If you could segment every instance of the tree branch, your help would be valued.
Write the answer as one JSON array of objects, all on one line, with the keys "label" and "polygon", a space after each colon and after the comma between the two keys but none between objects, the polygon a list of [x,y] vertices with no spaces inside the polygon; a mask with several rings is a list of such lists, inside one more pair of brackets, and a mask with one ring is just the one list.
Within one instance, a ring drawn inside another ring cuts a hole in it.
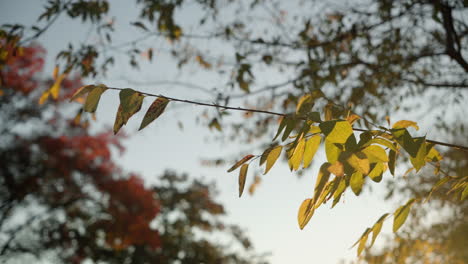
[{"label": "tree branch", "polygon": [[[206,103],[189,100],[176,98],[162,95],[160,94],[155,94],[143,92],[139,92],[139,93],[147,96],[154,97],[164,98],[173,101],[190,104],[211,107],[218,108],[228,110],[240,111],[256,113],[260,113],[278,116],[284,117],[289,115],[288,114],[270,111],[256,109],[237,107],[233,107],[216,104]],[[425,141],[431,143],[438,145],[459,149],[464,151],[468,151],[468,147],[459,145],[442,142],[428,139]],[[114,90],[121,91],[126,88],[106,87],[109,89]],[[368,130],[357,128],[353,128],[354,131],[363,132],[369,131]],[[306,117],[298,117],[299,119],[306,120]]]}]

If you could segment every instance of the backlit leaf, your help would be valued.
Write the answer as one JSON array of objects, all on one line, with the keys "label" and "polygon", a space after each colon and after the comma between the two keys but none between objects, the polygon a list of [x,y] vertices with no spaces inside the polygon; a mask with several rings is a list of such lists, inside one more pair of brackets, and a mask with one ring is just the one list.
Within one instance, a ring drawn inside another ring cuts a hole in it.
[{"label": "backlit leaf", "polygon": [[314,205],[322,193],[323,190],[325,186],[328,181],[330,176],[330,172],[328,171],[328,167],[332,164],[328,163],[324,163],[320,168],[319,173],[317,177],[314,192]]},{"label": "backlit leaf", "polygon": [[119,93],[120,101],[120,105],[118,109],[115,121],[113,130],[116,135],[121,127],[126,124],[131,116],[132,116],[140,110],[143,102],[144,96],[141,94],[131,89],[124,89]]},{"label": "backlit leaf", "polygon": [[243,192],[246,180],[247,173],[249,164],[243,164],[240,170],[239,175],[239,180],[238,178],[239,184],[239,196],[240,198]]},{"label": "backlit leaf", "polygon": [[62,81],[66,78],[67,74],[66,73],[62,73],[56,78],[54,83],[50,89],[50,94],[54,99],[58,99],[58,97]]},{"label": "backlit leaf", "polygon": [[44,91],[42,95],[40,97],[38,102],[40,106],[41,105],[44,104],[46,100],[47,100],[50,95],[50,91],[49,90],[45,90],[47,91]]},{"label": "backlit leaf", "polygon": [[371,145],[362,150],[362,151],[368,158],[370,163],[381,162],[388,162],[389,160],[387,155],[385,151],[382,147],[375,145]]},{"label": "backlit leaf", "polygon": [[416,171],[418,171],[425,165],[426,161],[426,156],[427,152],[426,151],[426,146],[425,139],[424,137],[420,137],[418,138],[414,138],[415,144],[417,147],[418,145],[418,151],[415,157],[411,156],[410,155],[410,160]]},{"label": "backlit leaf", "polygon": [[358,153],[351,154],[351,155],[347,160],[348,164],[352,167],[357,171],[363,173],[361,174],[366,175],[369,173],[370,169],[370,164],[368,159],[365,154],[364,154],[361,152],[356,152]]},{"label": "backlit leaf", "polygon": [[383,225],[383,223],[386,218],[389,214],[387,213],[383,215],[382,215],[376,222],[372,228],[372,240],[370,246],[371,248],[374,243],[377,237],[380,232]]},{"label": "backlit leaf", "polygon": [[337,176],[344,176],[344,168],[343,164],[339,161],[334,162],[332,165],[328,167],[328,171],[333,174]]},{"label": "backlit leaf", "polygon": [[414,199],[410,199],[405,205],[399,207],[394,213],[393,232],[397,232],[399,228],[403,225],[409,215],[410,209],[415,200]]},{"label": "backlit leaf", "polygon": [[266,160],[266,166],[264,174],[268,173],[268,172],[272,167],[275,163],[279,157],[281,153],[283,147],[279,145],[267,150],[263,153],[261,157],[260,164],[261,166]]},{"label": "backlit leaf", "polygon": [[248,155],[247,155],[240,160],[238,161],[227,171],[228,173],[233,171],[243,164],[248,161],[254,157],[255,156],[250,154]]},{"label": "backlit leaf", "polygon": [[341,150],[336,144],[331,142],[327,140],[325,140],[325,150],[327,159],[329,163],[335,163],[338,159],[342,151]]},{"label": "backlit leaf", "polygon": [[386,169],[384,163],[380,162],[379,162],[371,165],[371,170],[368,175],[368,177],[372,179],[375,182],[380,182],[382,179],[383,174],[385,169]]},{"label": "backlit leaf", "polygon": [[292,151],[292,154],[288,161],[289,166],[292,171],[297,170],[298,170],[302,162],[304,154],[305,143],[305,139],[303,138],[297,142],[297,144]]},{"label": "backlit leaf", "polygon": [[353,192],[358,196],[362,190],[362,187],[364,183],[364,178],[361,172],[355,171],[351,176],[350,181],[350,185]]},{"label": "backlit leaf", "polygon": [[332,208],[338,203],[343,193],[346,189],[346,181],[342,176],[341,179],[333,195],[334,200],[333,201]]},{"label": "backlit leaf", "polygon": [[392,175],[395,175],[396,156],[397,155],[396,151],[392,150],[390,150],[389,155],[389,161],[388,163],[389,169]]},{"label": "backlit leaf", "polygon": [[320,127],[321,131],[325,134],[327,140],[333,143],[341,143],[341,144],[345,143],[350,135],[353,134],[353,130],[351,125],[349,122],[342,120],[335,120],[331,121],[327,121],[320,123],[319,127]]},{"label": "backlit leaf", "polygon": [[461,201],[465,200],[468,196],[468,184],[467,184],[462,192],[461,197]]},{"label": "backlit leaf", "polygon": [[360,255],[364,249],[365,248],[369,233],[370,233],[370,228],[367,228],[366,232],[365,230],[365,235],[362,237],[361,237],[358,248],[357,253],[358,256],[360,256]]},{"label": "backlit leaf", "polygon": [[101,84],[97,86],[96,86],[89,92],[84,105],[83,110],[86,112],[94,113],[96,110],[100,99],[102,94],[107,90],[106,86],[102,84]]},{"label": "backlit leaf", "polygon": [[162,97],[158,97],[151,105],[148,109],[144,117],[140,126],[139,130],[141,130],[144,128],[160,116],[164,111],[170,100],[167,99]]},{"label": "backlit leaf", "polygon": [[81,87],[74,93],[70,99],[70,102],[79,98],[88,93],[96,87],[95,85],[86,85]]},{"label": "backlit leaf", "polygon": [[305,146],[303,161],[303,168],[305,168],[309,167],[320,145],[321,140],[321,136],[319,135],[314,135],[307,140]]},{"label": "backlit leaf", "polygon": [[396,151],[396,148],[394,144],[387,140],[382,138],[375,138],[370,140],[364,145],[367,146],[373,144],[379,144],[384,146],[392,150]]},{"label": "backlit leaf", "polygon": [[298,214],[298,222],[300,229],[303,229],[307,224],[310,220],[313,215],[314,211],[314,208],[312,199],[305,199],[301,204]]},{"label": "backlit leaf", "polygon": [[346,122],[347,120],[351,125],[355,122],[361,118],[361,117],[355,114],[352,114],[346,118]]},{"label": "backlit leaf", "polygon": [[312,108],[314,104],[314,100],[312,96],[310,94],[306,94],[300,98],[296,107],[296,114],[300,115],[301,114],[305,114],[311,111]]},{"label": "backlit leaf", "polygon": [[400,120],[394,124],[392,128],[395,129],[402,128],[413,127],[417,130],[419,130],[419,128],[416,122],[411,121],[407,120]]}]

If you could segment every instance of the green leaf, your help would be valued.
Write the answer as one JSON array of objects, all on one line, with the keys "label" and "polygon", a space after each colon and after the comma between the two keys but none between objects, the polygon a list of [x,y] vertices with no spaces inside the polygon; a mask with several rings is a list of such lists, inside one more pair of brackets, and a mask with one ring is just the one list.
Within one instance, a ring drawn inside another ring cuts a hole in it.
[{"label": "green leaf", "polygon": [[313,97],[309,94],[306,94],[300,98],[296,107],[296,114],[300,115],[305,114],[306,114],[311,111],[311,110],[314,105],[314,101]]},{"label": "green leaf", "polygon": [[327,140],[325,140],[325,149],[326,155],[328,162],[333,164],[334,163],[337,161],[342,151],[336,144],[331,142]]},{"label": "green leaf", "polygon": [[426,156],[427,152],[426,151],[426,146],[425,139],[424,137],[420,137],[418,138],[414,138],[415,144],[417,147],[418,145],[418,151],[415,157],[410,156],[410,160],[416,171],[418,171],[425,165],[426,161]]},{"label": "green leaf", "polygon": [[279,157],[281,153],[283,147],[279,145],[272,148],[266,150],[262,155],[260,161],[260,167],[266,160],[266,166],[264,174],[267,174],[268,172],[272,167],[275,163]]},{"label": "green leaf", "polygon": [[394,136],[396,140],[408,153],[411,157],[416,157],[417,154],[420,148],[420,145],[418,145],[405,128],[401,128],[403,129],[392,129],[391,132],[393,136]]},{"label": "green leaf", "polygon": [[307,199],[302,202],[298,212],[298,222],[300,229],[303,229],[307,224],[310,220],[314,213],[314,208],[312,199]]},{"label": "green leaf", "polygon": [[283,116],[282,118],[281,116],[281,121],[276,134],[273,139],[273,141],[276,140],[276,139],[282,132],[286,126],[287,121],[288,117],[287,116]]},{"label": "green leaf", "polygon": [[332,164],[328,163],[323,163],[319,171],[319,173],[316,180],[316,183],[314,191],[314,205],[322,193],[323,190],[325,186],[328,181],[330,176],[330,172],[328,171],[328,167]]},{"label": "green leaf", "polygon": [[461,201],[465,200],[468,196],[468,184],[467,184],[462,192],[461,197],[460,201],[461,199]]},{"label": "green leaf", "polygon": [[302,162],[304,154],[305,146],[305,139],[303,138],[297,142],[297,144],[292,151],[292,154],[288,161],[289,166],[291,171],[293,171],[298,170]]},{"label": "green leaf", "polygon": [[382,147],[375,145],[370,145],[362,150],[362,151],[368,158],[370,163],[383,162],[387,162],[390,160],[389,159],[385,151]]},{"label": "green leaf", "polygon": [[399,228],[403,225],[407,218],[409,214],[411,206],[415,201],[415,199],[411,199],[404,205],[399,207],[394,213],[393,232],[397,232]]},{"label": "green leaf", "polygon": [[247,173],[249,164],[243,164],[240,170],[239,175],[239,180],[238,178],[239,184],[239,196],[240,198],[243,192],[246,180]]},{"label": "green leaf", "polygon": [[364,183],[364,178],[361,172],[355,171],[351,176],[350,180],[350,184],[352,191],[356,194],[354,195],[358,196],[362,190],[362,187]]},{"label": "green leaf", "polygon": [[144,128],[160,116],[164,111],[170,100],[167,99],[162,97],[158,97],[151,105],[148,109],[144,117],[140,126],[139,130],[141,130]]},{"label": "green leaf", "polygon": [[382,179],[383,173],[385,169],[385,167],[384,163],[380,162],[376,163],[371,164],[371,170],[368,175],[368,177],[372,179],[375,182],[380,182]]},{"label": "green leaf", "polygon": [[116,119],[114,125],[114,129],[113,127],[114,134],[117,134],[121,127],[126,124],[130,117],[132,116],[140,110],[143,102],[144,96],[141,94],[131,89],[125,89],[120,92],[120,105],[117,112]]},{"label": "green leaf", "polygon": [[101,84],[97,86],[96,86],[89,92],[85,103],[83,109],[86,112],[94,113],[96,110],[100,99],[102,94],[107,90],[107,89],[106,85]]},{"label": "green leaf", "polygon": [[305,147],[304,155],[303,160],[303,168],[305,168],[309,167],[320,145],[321,141],[321,136],[319,135],[314,135],[307,140]]},{"label": "green leaf", "polygon": [[372,237],[372,241],[371,242],[370,247],[372,247],[377,237],[380,232],[383,225],[383,223],[386,218],[389,214],[387,213],[383,215],[376,221],[376,222],[372,228],[372,233],[373,233]]},{"label": "green leaf", "polygon": [[254,157],[255,156],[250,154],[248,155],[247,155],[240,160],[238,161],[227,171],[228,173],[233,171]]},{"label": "green leaf", "polygon": [[81,87],[74,93],[70,99],[70,102],[88,93],[96,87],[95,85],[86,85]]},{"label": "green leaf", "polygon": [[396,156],[397,155],[396,151],[392,150],[390,150],[389,155],[389,161],[388,163],[389,169],[392,175],[395,175]]},{"label": "green leaf", "polygon": [[364,153],[360,152],[358,152],[350,155],[350,156],[347,160],[348,164],[357,171],[363,173],[361,174],[366,175],[369,173],[370,169],[370,165],[369,160]]},{"label": "green leaf", "polygon": [[287,118],[286,121],[286,125],[284,133],[282,137],[282,141],[284,141],[288,138],[290,134],[295,128],[298,122],[298,120],[294,118]]},{"label": "green leaf", "polygon": [[343,144],[347,141],[348,137],[352,135],[353,131],[352,127],[349,122],[342,120],[334,120],[332,121],[327,121],[320,123],[319,127],[326,137],[327,140],[333,143],[339,143]]}]

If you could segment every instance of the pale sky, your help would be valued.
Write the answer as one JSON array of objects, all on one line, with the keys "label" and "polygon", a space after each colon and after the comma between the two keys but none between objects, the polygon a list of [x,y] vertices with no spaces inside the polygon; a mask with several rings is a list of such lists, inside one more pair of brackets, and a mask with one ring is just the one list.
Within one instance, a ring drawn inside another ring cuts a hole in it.
[{"label": "pale sky", "polygon": [[[356,254],[356,249],[349,249],[366,228],[372,225],[382,214],[393,211],[398,205],[382,203],[384,192],[383,184],[373,184],[373,194],[367,192],[358,199],[348,190],[343,200],[332,210],[325,206],[317,211],[308,225],[304,230],[300,230],[297,223],[297,211],[302,201],[312,195],[317,171],[316,167],[301,178],[297,178],[284,163],[278,163],[263,180],[254,197],[245,193],[242,198],[238,198],[237,173],[227,173],[228,165],[217,168],[204,167],[200,165],[200,159],[222,157],[237,154],[240,149],[238,145],[205,140],[217,132],[195,124],[195,117],[205,109],[199,106],[187,106],[175,109],[176,104],[170,104],[165,114],[153,124],[137,133],[137,126],[143,115],[143,111],[130,120],[124,130],[132,137],[125,141],[127,148],[126,154],[118,159],[125,170],[140,173],[147,183],[156,182],[156,176],[161,175],[164,170],[170,169],[180,173],[187,173],[192,177],[202,177],[216,181],[220,192],[219,199],[228,211],[227,222],[238,224],[246,230],[254,245],[257,252],[271,252],[270,262],[274,264],[289,263],[337,263],[343,259],[353,259]],[[218,80],[214,73],[197,75],[188,72],[178,73],[175,68],[167,66],[167,61],[156,54],[153,63],[142,63],[142,72],[129,71],[127,65],[116,65],[107,79],[87,80],[91,83],[103,82],[109,86],[130,87],[139,90],[156,91],[169,96],[175,96],[187,99],[198,99],[208,101],[212,99],[197,91],[188,91],[182,88],[166,87],[139,87],[130,85],[118,77],[124,77],[142,81],[151,80],[188,80],[198,85],[211,88],[211,83]],[[48,51],[46,74],[52,74],[55,54],[70,42],[84,41],[88,28],[76,23],[71,23],[63,17],[38,40]],[[1,0],[0,5],[0,24],[17,22],[29,25],[34,24],[46,1],[20,0]],[[137,17],[137,9],[132,6],[134,1],[113,0],[111,13],[123,24],[116,34],[115,43],[136,38],[139,34],[129,26],[125,17]],[[118,97],[116,91],[107,91],[97,111],[98,125],[112,126],[118,104]],[[392,222],[388,219],[384,225],[383,234],[388,234]],[[323,150],[319,150],[316,165],[324,160]],[[178,120],[184,123],[184,130],[180,131],[177,125]],[[377,246],[384,240],[382,234],[376,242]],[[146,100],[144,110],[152,100]],[[388,171],[384,177],[391,177]],[[234,106],[241,101],[230,103]],[[262,153],[261,148],[254,153]],[[232,113],[240,117],[241,113]],[[91,34],[90,41],[94,40]]]}]

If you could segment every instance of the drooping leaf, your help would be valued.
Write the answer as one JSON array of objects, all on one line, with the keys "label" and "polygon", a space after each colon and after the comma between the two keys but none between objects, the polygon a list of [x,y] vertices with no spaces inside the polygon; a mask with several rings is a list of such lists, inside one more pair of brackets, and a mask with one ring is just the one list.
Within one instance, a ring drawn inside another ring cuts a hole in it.
[{"label": "drooping leaf", "polygon": [[302,162],[304,154],[305,144],[305,139],[303,138],[297,142],[297,144],[292,151],[292,153],[291,157],[289,157],[288,163],[291,171],[298,170]]},{"label": "drooping leaf", "polygon": [[357,196],[359,195],[362,190],[362,187],[364,183],[364,178],[361,172],[356,171],[356,172],[351,175],[350,181],[350,185],[352,190],[355,194]]},{"label": "drooping leaf", "polygon": [[382,147],[375,145],[370,145],[362,150],[362,151],[368,158],[370,163],[381,162],[387,162],[390,160],[389,159],[385,151]]},{"label": "drooping leaf", "polygon": [[88,93],[96,87],[95,85],[86,85],[81,87],[74,93],[70,99],[70,102],[79,98],[83,96]]},{"label": "drooping leaf", "polygon": [[342,151],[336,144],[331,142],[327,140],[325,140],[325,150],[327,159],[329,163],[335,163],[338,159]]},{"label": "drooping leaf", "polygon": [[353,134],[353,130],[351,125],[349,122],[342,120],[335,120],[331,121],[327,121],[320,123],[319,127],[326,137],[327,140],[333,143],[339,143],[344,144],[347,140],[350,135]]},{"label": "drooping leaf", "polygon": [[468,196],[468,185],[467,183],[463,191],[462,192],[460,200],[462,201],[466,199]]},{"label": "drooping leaf", "polygon": [[361,174],[366,175],[369,173],[370,169],[370,165],[369,160],[365,154],[361,152],[357,152],[350,155],[350,156],[347,160],[348,164],[357,171],[363,173]]},{"label": "drooping leaf", "polygon": [[240,160],[238,161],[227,171],[228,173],[233,171],[248,161],[254,157],[255,156],[250,154],[248,155],[247,155]]},{"label": "drooping leaf", "polygon": [[294,118],[287,118],[286,121],[286,125],[284,133],[281,139],[284,141],[288,138],[290,134],[294,129],[296,126],[298,122],[298,120]]},{"label": "drooping leaf", "polygon": [[247,173],[249,164],[243,164],[240,170],[239,175],[239,180],[238,178],[239,184],[239,196],[240,198],[243,192],[246,180]]},{"label": "drooping leaf", "polygon": [[139,130],[141,130],[144,128],[160,116],[164,111],[170,100],[167,99],[162,97],[158,97],[151,105],[148,109],[144,117],[140,126]]},{"label": "drooping leaf", "polygon": [[273,139],[273,141],[276,140],[276,139],[283,131],[286,126],[287,121],[287,117],[286,116],[282,116],[284,117],[281,117],[281,121],[276,134]]},{"label": "drooping leaf", "polygon": [[368,236],[371,230],[370,228],[367,228],[365,232],[365,235],[361,237],[358,248],[357,253],[358,256],[360,256],[360,255],[364,249],[366,245],[367,239],[368,241]]},{"label": "drooping leaf", "polygon": [[310,94],[306,94],[300,98],[296,107],[296,114],[301,115],[306,114],[311,111],[312,108],[314,104],[314,100],[312,96]]},{"label": "drooping leaf", "polygon": [[389,163],[388,161],[389,170],[394,177],[395,173],[396,158],[397,154],[396,151],[392,150],[390,150],[389,155]]},{"label": "drooping leaf", "polygon": [[440,179],[434,184],[426,198],[425,201],[428,201],[430,198],[432,194],[435,190],[439,188],[443,185],[453,179],[451,178],[453,177],[447,176]]},{"label": "drooping leaf", "polygon": [[405,205],[401,206],[394,212],[393,231],[393,232],[397,232],[399,228],[403,225],[407,218],[409,214],[411,206],[415,201],[415,199],[410,199]]},{"label": "drooping leaf", "polygon": [[310,220],[313,215],[314,211],[314,208],[312,199],[305,199],[301,204],[298,213],[298,223],[301,230],[305,227]]},{"label": "drooping leaf", "polygon": [[304,155],[303,160],[303,168],[305,168],[309,167],[320,145],[321,141],[321,136],[319,135],[314,135],[308,139],[305,145]]},{"label": "drooping leaf", "polygon": [[141,94],[131,89],[125,89],[120,92],[120,104],[117,113],[113,128],[114,134],[117,134],[121,127],[126,124],[131,116],[132,116],[140,110],[143,102],[144,96]]},{"label": "drooping leaf", "polygon": [[50,96],[50,92],[51,91],[47,90],[45,91],[44,91],[40,97],[38,102],[40,106],[41,105],[44,104],[49,97]]},{"label": "drooping leaf", "polygon": [[332,208],[338,203],[343,193],[346,189],[346,181],[342,176],[340,180],[340,181],[333,195],[334,200],[333,201]]},{"label": "drooping leaf", "polygon": [[392,128],[395,129],[404,128],[413,127],[417,130],[419,130],[419,127],[416,122],[411,121],[407,120],[400,120],[394,124]]},{"label": "drooping leaf", "polygon": [[266,166],[264,174],[268,173],[268,172],[272,167],[275,163],[279,157],[281,153],[283,147],[279,145],[272,148],[268,149],[262,154],[260,162],[260,167],[266,160]]},{"label": "drooping leaf", "polygon": [[90,91],[89,92],[84,105],[83,109],[85,112],[94,113],[96,110],[102,94],[107,90],[106,86],[102,84],[96,86]]},{"label": "drooping leaf", "polygon": [[375,182],[380,182],[382,179],[383,174],[386,169],[386,167],[384,163],[380,162],[376,163],[371,164],[371,169],[368,175],[368,177],[372,179]]},{"label": "drooping leaf", "polygon": [[337,176],[344,176],[344,168],[343,164],[339,161],[334,162],[332,165],[328,167],[328,171],[333,174]]},{"label": "drooping leaf", "polygon": [[208,125],[208,126],[210,129],[210,130],[214,128],[218,131],[220,131],[221,133],[222,129],[221,124],[219,122],[217,118],[213,118]]},{"label": "drooping leaf", "polygon": [[380,232],[383,225],[383,223],[386,218],[389,214],[387,213],[383,215],[382,215],[376,222],[372,228],[372,240],[370,246],[371,247],[372,247],[377,237]]},{"label": "drooping leaf", "polygon": [[332,164],[328,163],[324,163],[320,168],[319,173],[317,177],[315,186],[314,191],[314,197],[313,201],[314,205],[322,193],[323,190],[325,186],[328,181],[330,176],[330,172],[328,171],[328,167]]},{"label": "drooping leaf", "polygon": [[425,165],[426,161],[426,154],[427,156],[425,139],[424,137],[420,137],[418,138],[414,138],[415,144],[417,147],[418,145],[418,151],[415,157],[411,156],[410,155],[410,160],[416,171],[418,171]]}]

